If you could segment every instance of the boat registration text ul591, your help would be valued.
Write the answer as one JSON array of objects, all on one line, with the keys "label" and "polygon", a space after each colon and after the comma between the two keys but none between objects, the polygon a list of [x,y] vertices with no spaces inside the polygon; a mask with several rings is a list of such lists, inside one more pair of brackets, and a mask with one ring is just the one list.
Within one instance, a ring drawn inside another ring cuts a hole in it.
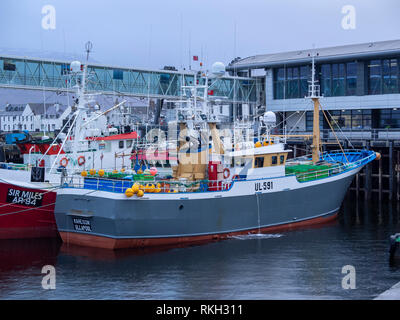
[{"label": "boat registration text ul591", "polygon": [[255,182],[254,188],[255,186],[255,191],[258,192],[264,191],[273,190],[274,186],[274,185],[273,181],[266,181],[262,182]]}]

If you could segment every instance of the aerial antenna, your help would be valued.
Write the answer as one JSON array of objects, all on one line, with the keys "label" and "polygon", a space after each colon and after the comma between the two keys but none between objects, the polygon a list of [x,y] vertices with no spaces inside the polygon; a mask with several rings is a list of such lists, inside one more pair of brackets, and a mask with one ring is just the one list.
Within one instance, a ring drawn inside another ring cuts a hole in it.
[{"label": "aerial antenna", "polygon": [[86,58],[87,62],[89,59],[89,53],[92,51],[93,45],[91,41],[87,41],[89,42],[86,42],[85,47],[87,55]]}]

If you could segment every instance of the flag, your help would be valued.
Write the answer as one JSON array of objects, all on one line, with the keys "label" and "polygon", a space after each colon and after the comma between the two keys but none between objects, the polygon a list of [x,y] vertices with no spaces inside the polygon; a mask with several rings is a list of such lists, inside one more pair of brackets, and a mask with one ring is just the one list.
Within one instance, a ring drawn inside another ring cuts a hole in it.
[{"label": "flag", "polygon": [[193,61],[198,61],[198,56],[193,56]]}]

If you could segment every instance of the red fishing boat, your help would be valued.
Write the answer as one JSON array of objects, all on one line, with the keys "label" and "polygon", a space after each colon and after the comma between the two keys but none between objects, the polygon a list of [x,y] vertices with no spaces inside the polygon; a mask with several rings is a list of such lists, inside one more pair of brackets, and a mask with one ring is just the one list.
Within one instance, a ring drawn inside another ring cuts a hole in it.
[{"label": "red fishing boat", "polygon": [[51,188],[46,188],[45,184],[39,184],[43,188],[39,188],[32,184],[18,182],[18,185],[12,183],[5,180],[0,180],[0,239],[35,238],[54,237],[58,236],[57,228],[54,216],[54,210],[56,198],[56,192]]}]

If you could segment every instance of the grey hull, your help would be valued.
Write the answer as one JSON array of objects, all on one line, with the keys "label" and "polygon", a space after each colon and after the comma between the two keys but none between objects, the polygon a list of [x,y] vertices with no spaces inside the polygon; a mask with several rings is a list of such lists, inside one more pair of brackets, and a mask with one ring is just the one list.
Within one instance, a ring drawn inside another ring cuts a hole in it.
[{"label": "grey hull", "polygon": [[[102,237],[119,240],[130,239],[172,239],[184,239],[196,238],[200,239],[204,236],[241,233],[249,231],[303,223],[307,221],[316,221],[320,218],[334,215],[339,209],[354,174],[335,181],[327,182],[303,188],[284,191],[233,197],[213,198],[193,200],[146,200],[140,201],[116,200],[84,195],[80,196],[67,194],[58,194],[55,212],[56,222],[64,241],[79,244],[98,246],[104,245],[89,241],[87,237],[77,238],[78,234],[83,236]],[[125,247],[138,246],[159,242],[126,242]],[[89,226],[83,227],[75,223],[82,220]],[[115,247],[115,243],[107,246]]]}]

